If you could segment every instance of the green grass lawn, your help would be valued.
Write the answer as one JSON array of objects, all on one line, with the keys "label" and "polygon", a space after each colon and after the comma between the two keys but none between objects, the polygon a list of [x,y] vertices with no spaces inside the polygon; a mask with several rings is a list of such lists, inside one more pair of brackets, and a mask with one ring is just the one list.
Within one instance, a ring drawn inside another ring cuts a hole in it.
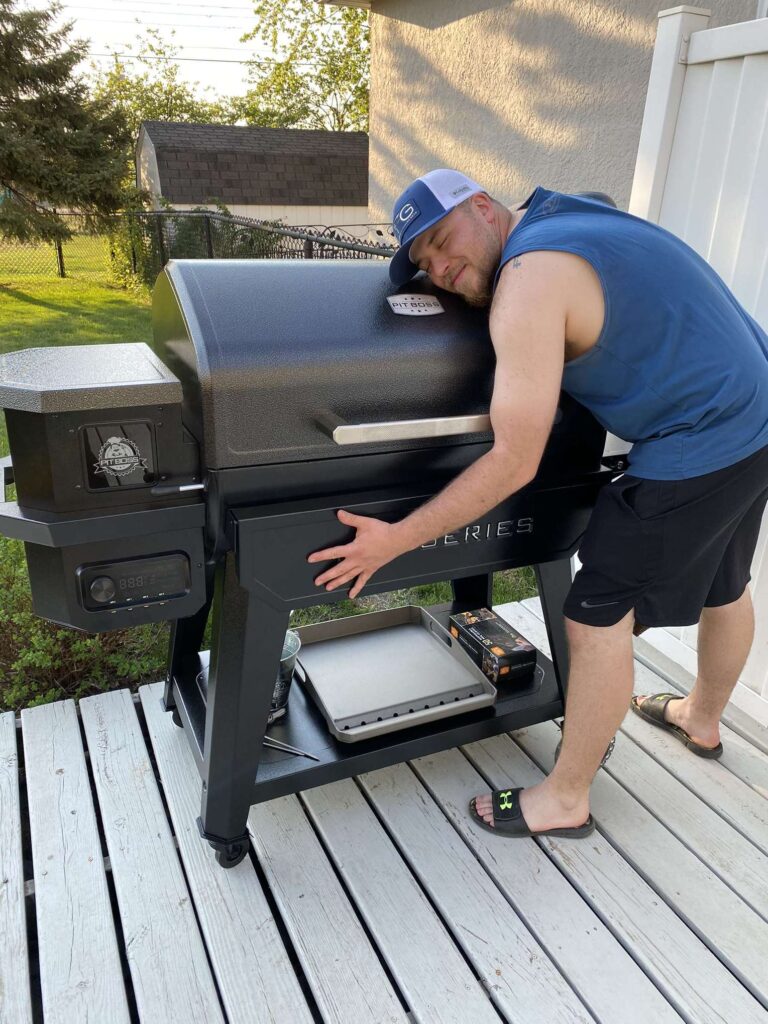
[{"label": "green grass lawn", "polygon": [[[24,281],[48,277],[54,278],[58,277],[58,263],[55,247],[49,243],[19,243],[0,238],[0,281]],[[109,269],[109,242],[104,236],[74,235],[70,240],[62,244],[62,254],[66,278],[103,280]]]},{"label": "green grass lawn", "polygon": [[[21,543],[0,538],[0,677],[0,708],[14,709],[69,697],[78,698],[107,689],[125,686],[135,690],[139,684],[163,677],[168,633],[168,625],[144,626],[129,630],[92,636],[44,622],[33,614]],[[104,273],[89,278],[13,277],[3,270],[3,251],[0,247],[0,353],[27,347],[145,341],[151,341],[150,295],[146,292],[134,294],[109,283]],[[450,601],[450,587],[446,582],[296,611],[291,624],[295,625],[411,603],[425,605]],[[537,593],[531,568],[497,573],[494,579],[494,605],[519,600]],[[8,454],[4,422],[0,434],[0,455]]]},{"label": "green grass lawn", "polygon": [[[148,292],[134,294],[110,283],[102,270],[101,278],[90,279],[47,277],[31,277],[15,280],[4,274],[0,265],[0,353],[26,348],[120,342],[151,341],[151,299]],[[0,454],[8,454],[4,419],[0,431]]]},{"label": "green grass lawn", "polygon": [[150,295],[135,295],[104,280],[85,280],[77,278],[30,278],[11,281],[0,272],[0,351],[7,352],[16,349],[42,346],[142,341],[151,342]]}]

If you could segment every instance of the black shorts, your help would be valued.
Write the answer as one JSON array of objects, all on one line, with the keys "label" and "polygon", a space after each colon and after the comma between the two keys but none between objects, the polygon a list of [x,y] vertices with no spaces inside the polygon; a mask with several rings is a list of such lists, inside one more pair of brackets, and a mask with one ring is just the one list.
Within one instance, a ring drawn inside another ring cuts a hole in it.
[{"label": "black shorts", "polygon": [[750,579],[750,569],[768,497],[768,446],[729,467],[689,479],[667,481],[638,478],[626,473],[602,488],[578,553],[583,566],[575,577],[564,606],[565,616],[588,625],[611,626],[634,608],[636,622],[647,627],[692,625],[699,621],[702,608],[729,604],[740,597]]}]

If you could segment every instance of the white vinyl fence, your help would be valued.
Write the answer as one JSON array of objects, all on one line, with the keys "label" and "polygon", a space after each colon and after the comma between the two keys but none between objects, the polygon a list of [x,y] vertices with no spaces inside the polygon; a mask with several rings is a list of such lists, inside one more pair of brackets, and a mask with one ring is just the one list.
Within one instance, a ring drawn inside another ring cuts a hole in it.
[{"label": "white vinyl fence", "polygon": [[[629,212],[660,224],[691,245],[713,266],[752,316],[768,329],[768,18],[708,30],[709,11],[684,5],[660,14]],[[756,635],[752,650],[732,702],[763,724],[768,724],[768,519],[766,515],[752,567],[752,591],[756,615]],[[694,674],[696,670],[697,626],[650,630],[643,637]]]}]

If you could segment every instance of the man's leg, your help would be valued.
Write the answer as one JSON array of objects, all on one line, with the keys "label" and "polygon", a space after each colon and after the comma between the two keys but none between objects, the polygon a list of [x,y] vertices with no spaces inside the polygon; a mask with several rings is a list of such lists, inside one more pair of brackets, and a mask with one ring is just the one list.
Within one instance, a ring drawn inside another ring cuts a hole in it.
[{"label": "man's leg", "polygon": [[[748,585],[739,600],[726,605],[702,609],[698,634],[698,674],[693,688],[688,696],[668,703],[665,714],[666,719],[686,731],[694,741],[706,746],[716,747],[720,741],[719,720],[745,665],[754,637],[754,613]],[[644,698],[639,697],[637,702],[641,704]]]},{"label": "man's leg", "polygon": [[[609,743],[626,715],[633,687],[633,656],[632,633],[634,614],[631,610],[618,624],[607,627],[590,626],[565,618],[571,655],[562,750],[552,773],[540,783],[521,793],[520,804],[526,823],[532,831],[581,825],[589,816],[589,788]],[[490,794],[484,794],[476,799],[477,812],[490,824],[493,820]]]}]

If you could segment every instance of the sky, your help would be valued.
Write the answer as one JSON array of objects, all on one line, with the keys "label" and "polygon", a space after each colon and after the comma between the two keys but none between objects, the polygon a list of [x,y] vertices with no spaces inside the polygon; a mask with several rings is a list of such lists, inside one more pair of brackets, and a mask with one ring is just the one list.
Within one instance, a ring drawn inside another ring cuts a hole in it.
[{"label": "sky", "polygon": [[[241,62],[267,53],[260,39],[241,44],[238,38],[255,27],[256,21],[248,0],[224,0],[214,7],[200,0],[64,0],[58,23],[72,20],[74,24],[70,39],[89,40],[91,57],[78,68],[86,74],[91,62],[105,68],[109,65],[111,51],[127,55],[137,52],[137,38],[144,35],[147,28],[156,28],[165,35],[174,32],[172,40],[177,49],[180,72],[185,81],[200,83],[196,91],[200,98],[212,99],[216,96],[243,94],[247,89],[246,68]],[[51,6],[44,0],[20,0],[19,7],[40,9]],[[137,69],[145,67],[136,61]]]}]

